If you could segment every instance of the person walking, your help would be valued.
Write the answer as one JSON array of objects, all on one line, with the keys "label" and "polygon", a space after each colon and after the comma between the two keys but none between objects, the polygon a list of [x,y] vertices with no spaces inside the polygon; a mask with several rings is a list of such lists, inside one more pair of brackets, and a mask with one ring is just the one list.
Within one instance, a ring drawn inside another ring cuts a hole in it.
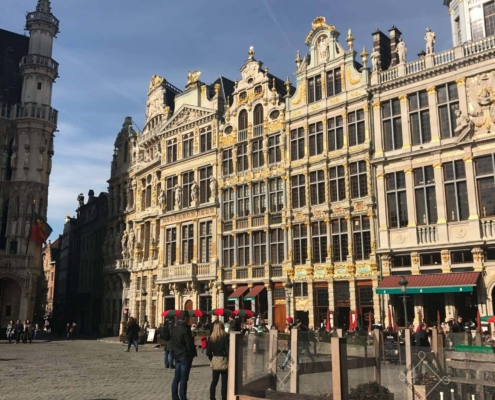
[{"label": "person walking", "polygon": [[210,400],[215,400],[215,394],[217,385],[220,377],[221,377],[221,392],[222,400],[227,400],[228,363],[229,351],[229,337],[225,330],[224,324],[220,322],[214,325],[213,331],[208,342],[207,347],[206,354],[209,359],[212,370],[212,381],[210,387]]},{"label": "person walking", "polygon": [[33,333],[33,326],[30,321],[31,320],[26,320],[25,328],[26,344],[28,340],[30,344],[32,343]]},{"label": "person walking", "polygon": [[204,354],[206,350],[207,352],[208,340],[206,336],[203,336],[200,338],[202,351],[200,352],[203,354]]},{"label": "person walking", "polygon": [[13,337],[15,340],[15,334],[14,336],[15,330],[15,324],[14,326],[13,320],[10,320],[8,325],[7,326],[6,335],[7,333],[7,338],[9,342],[10,345]]},{"label": "person walking", "polygon": [[126,336],[128,342],[127,349],[124,351],[129,352],[130,348],[133,344],[135,347],[135,351],[138,352],[138,334],[140,330],[140,328],[133,317],[130,317],[127,325]]},{"label": "person walking", "polygon": [[293,323],[294,321],[292,317],[287,317],[286,320],[286,325],[285,332],[289,334],[288,345],[288,351],[285,359],[281,366],[278,367],[283,371],[284,371],[291,358],[291,339]]},{"label": "person walking", "polygon": [[174,358],[174,352],[173,345],[171,339],[171,335],[174,324],[174,317],[169,317],[165,324],[163,328],[165,331],[165,338],[167,339],[165,343],[165,351],[164,358],[165,368],[175,369]]},{"label": "person walking", "polygon": [[171,340],[173,348],[175,361],[175,373],[171,388],[172,396],[172,400],[187,400],[187,385],[192,364],[193,358],[197,356],[197,352],[191,330],[190,326],[188,325],[189,315],[188,311],[181,311],[177,325],[172,329],[171,336]]},{"label": "person walking", "polygon": [[21,321],[19,320],[18,319],[15,325],[15,332],[16,344],[20,343],[21,339],[22,341],[23,330],[24,332],[24,327]]}]

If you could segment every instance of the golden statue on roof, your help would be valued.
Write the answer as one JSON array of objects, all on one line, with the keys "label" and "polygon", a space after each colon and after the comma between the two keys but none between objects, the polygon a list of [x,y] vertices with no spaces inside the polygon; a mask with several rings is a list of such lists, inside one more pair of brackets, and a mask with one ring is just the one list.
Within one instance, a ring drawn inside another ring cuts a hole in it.
[{"label": "golden statue on roof", "polygon": [[188,72],[188,80],[186,86],[186,88],[188,88],[194,84],[198,82],[201,74],[201,71],[195,71],[191,72]]}]

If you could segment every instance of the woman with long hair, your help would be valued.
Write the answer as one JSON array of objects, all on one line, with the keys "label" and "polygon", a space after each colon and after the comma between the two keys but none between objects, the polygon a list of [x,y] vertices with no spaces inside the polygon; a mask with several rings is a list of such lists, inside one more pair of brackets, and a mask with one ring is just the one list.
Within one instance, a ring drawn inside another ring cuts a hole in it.
[{"label": "woman with long hair", "polygon": [[130,352],[130,348],[133,344],[135,346],[135,350],[137,353],[138,349],[138,334],[140,330],[140,328],[133,317],[130,317],[127,326],[126,335],[128,343],[127,347],[126,352]]},{"label": "woman with long hair", "polygon": [[224,322],[219,321],[213,324],[213,330],[207,345],[207,351],[206,353],[211,363],[212,371],[212,380],[210,388],[210,400],[215,400],[215,393],[220,376],[222,381],[221,392],[222,400],[226,400],[227,398],[228,359],[229,353],[229,337],[225,330]]}]

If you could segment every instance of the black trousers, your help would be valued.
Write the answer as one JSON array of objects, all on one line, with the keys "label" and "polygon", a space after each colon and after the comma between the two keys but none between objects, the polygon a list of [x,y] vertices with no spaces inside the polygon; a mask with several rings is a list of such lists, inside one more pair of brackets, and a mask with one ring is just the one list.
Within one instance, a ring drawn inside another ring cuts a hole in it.
[{"label": "black trousers", "polygon": [[227,400],[227,387],[228,371],[217,371],[213,370],[212,373],[212,382],[210,388],[210,400],[215,400],[215,396],[216,388],[220,377],[221,375],[221,392],[222,400]]}]

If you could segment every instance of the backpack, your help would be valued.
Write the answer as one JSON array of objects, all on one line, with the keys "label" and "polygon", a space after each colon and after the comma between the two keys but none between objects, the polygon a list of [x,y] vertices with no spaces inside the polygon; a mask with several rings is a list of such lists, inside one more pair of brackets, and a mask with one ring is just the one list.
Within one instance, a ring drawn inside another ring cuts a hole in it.
[{"label": "backpack", "polygon": [[165,341],[169,341],[171,338],[171,326],[168,325],[163,327],[160,333],[160,338]]}]

